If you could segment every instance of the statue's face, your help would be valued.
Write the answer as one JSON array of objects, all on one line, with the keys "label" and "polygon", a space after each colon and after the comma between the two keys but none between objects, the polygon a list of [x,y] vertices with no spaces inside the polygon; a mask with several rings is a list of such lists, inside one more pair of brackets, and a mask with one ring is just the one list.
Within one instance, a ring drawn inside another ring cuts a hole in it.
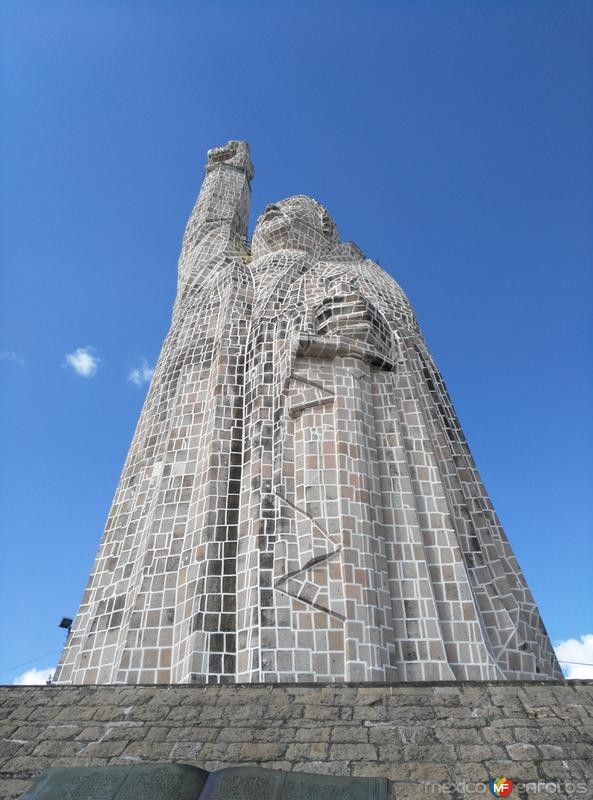
[{"label": "statue's face", "polygon": [[252,241],[252,254],[255,259],[269,253],[287,249],[294,249],[312,253],[323,253],[330,249],[340,240],[335,224],[325,209],[313,199],[302,196],[296,196],[268,206],[257,222]]}]

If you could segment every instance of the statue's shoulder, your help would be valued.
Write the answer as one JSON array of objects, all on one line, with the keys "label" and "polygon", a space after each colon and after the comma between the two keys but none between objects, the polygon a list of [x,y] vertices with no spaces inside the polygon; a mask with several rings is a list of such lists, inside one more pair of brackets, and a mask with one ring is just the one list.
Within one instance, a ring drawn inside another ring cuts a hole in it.
[{"label": "statue's shoulder", "polygon": [[326,254],[322,258],[317,265],[320,270],[341,270],[344,275],[348,274],[358,283],[362,276],[372,284],[376,283],[401,294],[401,288],[387,272],[377,263],[366,257],[362,250],[353,242],[348,241],[339,243]]},{"label": "statue's shoulder", "polygon": [[353,242],[349,241],[339,243],[328,252],[322,259],[320,263],[326,266],[331,265],[354,269],[358,276],[362,274],[366,274],[374,277],[382,282],[387,281],[396,285],[401,292],[401,287],[398,286],[390,275],[377,263],[366,257],[362,250]]},{"label": "statue's shoulder", "polygon": [[327,260],[351,263],[358,263],[365,260],[365,255],[355,243],[349,241],[347,242],[340,242],[327,254]]}]

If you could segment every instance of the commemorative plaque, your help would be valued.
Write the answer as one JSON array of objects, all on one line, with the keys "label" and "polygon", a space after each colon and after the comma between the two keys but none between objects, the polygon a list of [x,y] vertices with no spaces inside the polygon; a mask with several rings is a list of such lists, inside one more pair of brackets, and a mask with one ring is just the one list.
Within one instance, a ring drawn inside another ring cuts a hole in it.
[{"label": "commemorative plaque", "polygon": [[222,769],[211,773],[191,765],[146,763],[133,765],[90,768],[51,768],[45,771],[34,785],[22,796],[21,800],[387,800],[387,780],[382,778],[355,778],[295,772],[291,773],[254,767],[235,767]]}]

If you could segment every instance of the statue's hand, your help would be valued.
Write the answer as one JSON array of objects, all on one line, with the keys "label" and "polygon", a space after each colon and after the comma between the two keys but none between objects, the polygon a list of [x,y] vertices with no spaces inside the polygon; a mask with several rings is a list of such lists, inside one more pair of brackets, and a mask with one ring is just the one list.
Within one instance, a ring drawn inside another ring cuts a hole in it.
[{"label": "statue's hand", "polygon": [[254,173],[254,169],[250,158],[249,147],[246,142],[237,140],[231,140],[224,146],[212,149],[208,151],[208,159],[206,167],[206,172],[210,171],[217,165],[222,163],[245,170],[248,180],[252,178]]}]

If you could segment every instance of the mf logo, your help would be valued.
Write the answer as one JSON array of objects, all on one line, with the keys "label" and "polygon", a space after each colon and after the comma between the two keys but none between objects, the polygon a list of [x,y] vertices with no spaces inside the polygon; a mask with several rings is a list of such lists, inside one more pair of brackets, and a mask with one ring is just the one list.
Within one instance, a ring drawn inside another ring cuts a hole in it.
[{"label": "mf logo", "polygon": [[513,783],[510,778],[502,777],[498,777],[490,780],[489,787],[493,796],[498,797],[507,797],[511,794]]}]

